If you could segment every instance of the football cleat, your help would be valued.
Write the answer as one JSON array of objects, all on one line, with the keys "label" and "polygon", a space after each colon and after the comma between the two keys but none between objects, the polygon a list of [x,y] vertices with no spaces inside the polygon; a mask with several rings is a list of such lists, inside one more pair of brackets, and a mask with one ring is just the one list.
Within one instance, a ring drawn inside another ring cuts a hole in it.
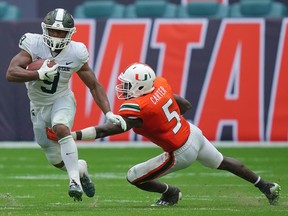
[{"label": "football cleat", "polygon": [[263,189],[261,189],[261,190],[267,198],[270,204],[273,205],[277,205],[278,203],[279,198],[280,194],[281,187],[276,183],[267,183]]},{"label": "football cleat", "polygon": [[[81,177],[80,178],[81,185],[85,194],[89,197],[93,197],[95,194],[95,188],[94,184],[90,178],[88,174],[87,164],[86,161],[82,160],[79,160],[79,168],[81,171],[79,172],[82,172],[82,177]],[[80,173],[80,177],[81,175]]]},{"label": "football cleat", "polygon": [[175,187],[173,192],[168,195],[166,194],[162,194],[162,195],[160,199],[156,201],[157,202],[151,205],[152,206],[171,206],[177,204],[180,199],[181,201],[182,195],[182,194],[178,188],[176,187]]},{"label": "football cleat", "polygon": [[82,196],[83,192],[79,184],[76,183],[75,180],[72,180],[70,185],[69,186],[69,190],[68,192],[69,196],[73,198],[75,202],[76,201],[82,201]]},{"label": "football cleat", "polygon": [[93,197],[95,194],[95,187],[93,183],[89,177],[89,176],[84,173],[83,175],[84,176],[80,178],[80,180],[84,193],[89,197]]}]

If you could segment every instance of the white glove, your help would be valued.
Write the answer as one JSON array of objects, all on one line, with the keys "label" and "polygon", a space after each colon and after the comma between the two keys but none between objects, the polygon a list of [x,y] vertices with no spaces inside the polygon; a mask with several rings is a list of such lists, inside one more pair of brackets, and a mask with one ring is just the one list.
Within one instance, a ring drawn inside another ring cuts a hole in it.
[{"label": "white glove", "polygon": [[114,124],[121,123],[121,127],[125,132],[127,129],[127,124],[125,120],[124,120],[122,116],[118,115],[116,115],[110,111],[106,113],[106,117],[110,122]]},{"label": "white glove", "polygon": [[37,71],[39,75],[39,78],[42,80],[46,80],[51,78],[58,72],[57,69],[59,65],[57,64],[53,65],[55,66],[49,67],[48,65],[50,61],[49,59],[46,59],[43,63],[40,69],[38,70]]}]

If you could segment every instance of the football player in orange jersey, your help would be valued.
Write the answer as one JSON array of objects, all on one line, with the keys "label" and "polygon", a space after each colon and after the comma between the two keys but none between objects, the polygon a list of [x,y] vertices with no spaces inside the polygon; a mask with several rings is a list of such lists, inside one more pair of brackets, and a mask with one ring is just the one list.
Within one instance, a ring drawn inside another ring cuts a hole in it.
[{"label": "football player in orange jersey", "polygon": [[[135,165],[128,171],[127,180],[140,189],[151,192],[156,192],[162,194],[161,198],[152,206],[163,206],[174,205],[180,200],[182,195],[179,188],[167,184],[159,181],[158,178],[189,166],[196,160],[205,166],[213,169],[226,170],[253,184],[263,192],[268,199],[271,205],[277,204],[279,198],[280,186],[276,183],[268,182],[263,179],[245,166],[239,161],[233,158],[225,157],[208,141],[199,128],[187,121],[182,115],[191,108],[190,102],[180,96],[173,94],[171,87],[163,77],[155,77],[154,71],[148,65],[140,63],[135,63],[131,65],[122,73],[118,77],[121,82],[116,88],[118,98],[125,100],[120,108],[119,113],[127,123],[127,130],[133,129],[135,133],[140,134],[147,138],[163,149],[163,153],[145,162]],[[125,132],[118,124],[109,123],[93,127],[89,127],[72,133],[74,140],[87,140],[96,139]]]}]

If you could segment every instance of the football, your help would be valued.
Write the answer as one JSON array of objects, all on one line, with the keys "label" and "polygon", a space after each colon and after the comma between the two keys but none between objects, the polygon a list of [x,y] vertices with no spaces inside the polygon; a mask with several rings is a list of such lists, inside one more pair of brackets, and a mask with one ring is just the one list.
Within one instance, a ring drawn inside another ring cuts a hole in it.
[{"label": "football", "polygon": [[[32,71],[40,69],[46,59],[38,59],[29,64],[26,68],[26,70],[32,70]],[[56,64],[54,60],[50,60],[49,64],[48,62],[48,67],[51,67],[55,65]]]}]

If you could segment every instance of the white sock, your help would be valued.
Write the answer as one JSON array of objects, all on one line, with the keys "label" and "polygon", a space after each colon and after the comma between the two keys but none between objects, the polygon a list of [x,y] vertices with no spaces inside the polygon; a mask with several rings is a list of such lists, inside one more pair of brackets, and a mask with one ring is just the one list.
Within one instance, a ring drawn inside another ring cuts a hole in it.
[{"label": "white sock", "polygon": [[68,174],[70,179],[70,184],[72,179],[78,184],[79,184],[81,187],[79,174],[78,159],[78,150],[76,144],[71,135],[70,135],[63,138],[58,141],[60,145],[61,149],[61,155],[66,168]]},{"label": "white sock", "polygon": [[[87,175],[88,175],[87,162],[84,160],[79,159],[78,161],[79,173],[80,178],[83,177],[84,173]],[[67,170],[65,166],[64,164],[64,166],[59,169],[66,172],[67,172]]]},{"label": "white sock", "polygon": [[82,176],[83,178],[84,172],[87,176],[88,175],[87,164],[85,160],[80,160],[82,159],[78,160],[79,174],[81,179]]}]

